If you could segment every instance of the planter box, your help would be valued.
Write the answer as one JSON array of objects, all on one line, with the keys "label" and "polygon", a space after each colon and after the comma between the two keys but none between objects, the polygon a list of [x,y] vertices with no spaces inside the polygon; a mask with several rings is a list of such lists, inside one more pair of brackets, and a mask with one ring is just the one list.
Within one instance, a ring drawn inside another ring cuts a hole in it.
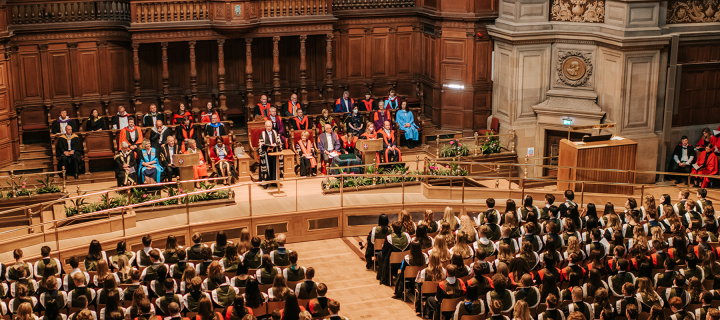
[{"label": "planter box", "polygon": [[[391,183],[375,185],[363,186],[357,187],[343,187],[343,193],[350,192],[356,192],[361,191],[381,189],[402,187],[403,183],[397,182],[399,183]],[[324,194],[340,194],[340,188],[335,189],[323,189],[322,192]],[[409,181],[404,183],[405,186],[419,185],[422,182],[418,181]]]},{"label": "planter box", "polygon": [[[106,215],[96,216],[91,218],[74,220],[72,223],[58,227],[59,240],[71,239],[81,237],[91,236],[103,233],[109,233],[123,230],[123,218],[119,213],[115,213],[109,217]],[[127,229],[135,227],[137,221],[135,212],[129,211],[125,213],[125,228]],[[47,241],[55,241],[55,229],[50,227],[46,233],[46,237]]]},{"label": "planter box", "polygon": [[[153,206],[135,208],[133,211],[137,216],[137,220],[141,221],[163,217],[186,213],[186,204],[178,204],[166,206]],[[228,199],[221,199],[189,203],[189,207],[192,209],[199,207],[203,207],[203,209],[208,209],[219,208],[236,204],[234,198]]]},{"label": "planter box", "polygon": [[[421,187],[421,192],[426,198],[431,199],[456,200],[461,200],[463,191],[461,178],[449,179],[440,179],[430,179],[429,182],[422,182]],[[483,199],[488,197],[488,193],[491,189],[484,186],[477,181],[471,178],[465,178],[465,186],[464,190],[465,194],[465,199]]]},{"label": "planter box", "polygon": [[[480,154],[476,156],[468,155],[470,156],[460,156],[460,162],[474,162],[497,163],[517,163],[517,154],[509,151],[491,154]],[[468,171],[469,175],[486,175],[495,176],[499,173],[495,172],[495,167],[491,165],[477,164],[463,164],[459,166]],[[501,166],[499,174],[501,176],[518,176],[518,171],[515,167]]]},{"label": "planter box", "polygon": [[[3,211],[24,206],[34,205],[59,199],[69,193],[58,192],[56,193],[52,193],[29,196],[24,196],[10,199],[0,200],[0,211]],[[0,228],[23,226],[29,225],[25,210],[19,210],[3,215],[0,224]]]}]

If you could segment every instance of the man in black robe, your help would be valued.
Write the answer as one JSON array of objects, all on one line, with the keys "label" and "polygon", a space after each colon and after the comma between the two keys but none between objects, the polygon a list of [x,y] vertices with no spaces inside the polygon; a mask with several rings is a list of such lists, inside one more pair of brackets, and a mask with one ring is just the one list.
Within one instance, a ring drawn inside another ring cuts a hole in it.
[{"label": "man in black robe", "polygon": [[218,136],[225,136],[226,134],[225,128],[223,124],[219,121],[218,116],[217,114],[213,114],[211,119],[212,119],[210,123],[206,124],[205,128],[205,132],[207,136],[213,137]]},{"label": "man in black robe", "polygon": [[128,122],[131,117],[129,115],[125,110],[125,106],[120,106],[119,105],[117,114],[112,117],[111,124],[112,125],[111,129],[118,130],[122,129],[128,126]]},{"label": "man in black robe", "polygon": [[77,179],[82,170],[82,163],[83,147],[79,137],[73,133],[73,128],[69,125],[65,127],[65,135],[61,135],[57,141],[56,148],[56,153],[59,159],[58,164],[60,167],[57,169],[61,171],[64,166],[66,173],[72,172],[75,178]]},{"label": "man in black robe", "polygon": [[135,153],[129,149],[129,144],[124,141],[121,144],[121,149],[120,153],[116,155],[114,159],[116,166],[115,170],[116,174],[116,178],[118,187],[132,185],[136,183],[137,179],[136,164]]},{"label": "man in black robe", "polygon": [[66,132],[65,129],[66,126],[71,126],[74,132],[79,132],[79,128],[78,124],[75,120],[70,118],[67,114],[67,112],[64,108],[60,113],[60,117],[54,121],[53,120],[52,127],[52,134],[58,134]]},{"label": "man in black robe", "polygon": [[[695,153],[691,144],[690,144],[687,136],[682,136],[681,143],[676,146],[674,150],[671,158],[669,164],[668,172],[691,173],[692,169],[692,165],[695,161],[694,157]],[[687,180],[687,176],[675,176],[675,184],[683,183]]]},{"label": "man in black robe", "polygon": [[171,134],[171,130],[165,126],[163,124],[162,120],[156,120],[155,126],[150,130],[150,139],[152,146],[155,150],[159,151],[162,145],[166,143],[167,139]]},{"label": "man in black robe", "polygon": [[181,148],[176,142],[174,136],[169,136],[166,143],[158,150],[160,150],[159,157],[161,166],[164,168],[163,175],[164,175],[163,179],[166,181],[170,181],[173,177],[179,176],[179,169],[174,163],[173,156],[177,154],[182,154]]},{"label": "man in black robe", "polygon": [[144,127],[153,127],[158,119],[164,123],[164,114],[157,112],[157,108],[155,104],[151,104],[149,108],[149,113],[148,113],[143,116],[142,123]]},{"label": "man in black robe", "polygon": [[[282,150],[282,145],[279,134],[273,130],[272,121],[268,120],[265,123],[265,129],[260,136],[259,143],[260,148],[259,152],[260,162],[260,180],[265,181],[277,180],[282,177],[283,165],[283,160],[281,155],[278,167],[276,156],[269,155],[269,153],[278,152]],[[268,184],[264,184],[263,188],[267,189]]]}]

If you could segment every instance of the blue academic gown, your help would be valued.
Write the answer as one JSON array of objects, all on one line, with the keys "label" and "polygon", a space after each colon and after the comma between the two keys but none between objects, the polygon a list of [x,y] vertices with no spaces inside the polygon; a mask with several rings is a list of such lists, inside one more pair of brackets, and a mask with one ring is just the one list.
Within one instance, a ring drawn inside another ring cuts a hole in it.
[{"label": "blue academic gown", "polygon": [[392,110],[398,109],[399,105],[399,100],[397,96],[395,98],[391,100],[390,97],[384,99],[384,104],[386,109],[394,109]]},{"label": "blue academic gown", "polygon": [[[419,140],[418,126],[415,124],[414,119],[412,112],[407,111],[403,110],[399,110],[396,114],[396,121],[398,124],[399,129],[405,131],[405,140]],[[405,124],[410,124],[410,127],[405,127]]]},{"label": "blue academic gown", "polygon": [[149,169],[151,169],[142,164],[145,163],[155,161],[154,166],[156,170],[156,176],[155,181],[161,181],[161,174],[163,171],[162,166],[160,166],[159,161],[157,157],[156,149],[152,147],[149,155],[146,149],[142,149],[142,155],[141,159],[140,172],[139,179],[141,183],[144,183],[144,172]]}]

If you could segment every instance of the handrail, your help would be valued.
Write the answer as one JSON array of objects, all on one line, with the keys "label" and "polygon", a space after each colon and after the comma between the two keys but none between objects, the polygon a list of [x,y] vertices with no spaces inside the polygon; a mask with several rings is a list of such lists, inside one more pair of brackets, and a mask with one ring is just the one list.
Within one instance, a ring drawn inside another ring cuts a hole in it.
[{"label": "handrail", "polygon": [[[157,187],[169,185],[177,185],[185,183],[190,183],[219,180],[224,180],[228,177],[218,177],[214,178],[209,178],[189,180],[182,180],[170,182],[162,182],[151,184],[138,185],[118,187],[92,193],[87,193],[64,199],[63,198],[26,206],[0,211],[0,216],[13,212],[29,209],[39,206],[44,206],[46,207],[53,204],[81,198],[85,198],[104,194],[115,193],[122,191],[140,188]],[[214,188],[209,190],[215,190]]]}]

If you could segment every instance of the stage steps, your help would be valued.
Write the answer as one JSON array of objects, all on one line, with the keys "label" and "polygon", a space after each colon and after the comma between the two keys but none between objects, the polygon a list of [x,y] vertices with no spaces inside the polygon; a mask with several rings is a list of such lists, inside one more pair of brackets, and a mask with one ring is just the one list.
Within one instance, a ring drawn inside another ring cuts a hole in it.
[{"label": "stage steps", "polygon": [[20,147],[20,155],[17,163],[2,168],[2,170],[13,170],[13,173],[17,175],[29,173],[46,172],[53,171],[52,150],[50,145],[45,143],[39,143],[35,144],[26,144]]}]

